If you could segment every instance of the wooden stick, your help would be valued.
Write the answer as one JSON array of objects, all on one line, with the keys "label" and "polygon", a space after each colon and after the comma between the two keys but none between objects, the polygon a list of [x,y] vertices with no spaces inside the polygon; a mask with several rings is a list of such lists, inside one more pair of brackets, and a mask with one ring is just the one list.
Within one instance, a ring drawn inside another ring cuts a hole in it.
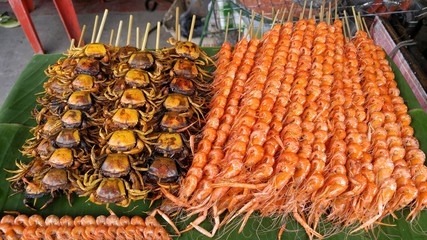
[{"label": "wooden stick", "polygon": [[120,19],[117,33],[115,44],[116,47],[120,46],[119,45],[120,37],[122,29],[123,21],[121,20]]},{"label": "wooden stick", "polygon": [[179,26],[179,7],[176,7],[175,25],[176,33],[175,31],[175,36],[178,41],[179,41],[179,33],[180,35]]},{"label": "wooden stick", "polygon": [[136,43],[135,41],[136,45],[137,49],[140,45],[139,42],[140,28],[138,27],[136,27]]},{"label": "wooden stick", "polygon": [[100,27],[98,33],[96,40],[96,43],[99,43],[103,30],[107,17],[108,13],[108,9],[105,9],[102,20],[101,21]]},{"label": "wooden stick", "polygon": [[344,24],[341,25],[343,25],[342,28],[344,29],[342,29],[345,41],[346,41],[347,43],[348,39],[346,32],[345,24],[345,19],[344,22],[343,20]]},{"label": "wooden stick", "polygon": [[349,40],[351,37],[351,33],[349,24],[347,16],[347,13],[345,9],[344,12],[344,18],[347,28]]},{"label": "wooden stick", "polygon": [[313,18],[312,17],[312,11],[313,1],[310,1],[309,15],[308,18],[309,19]]},{"label": "wooden stick", "polygon": [[371,38],[370,31],[366,23],[365,18],[362,18],[362,22],[365,27],[367,33],[369,37],[370,38]]},{"label": "wooden stick", "polygon": [[159,20],[157,23],[157,27],[156,42],[155,49],[158,50],[159,48],[160,35],[161,27],[161,23]]},{"label": "wooden stick", "polygon": [[255,36],[258,37],[259,36],[259,32],[262,27],[263,26],[261,26],[263,22],[264,12],[263,10],[262,12],[262,16],[256,31]]},{"label": "wooden stick", "polygon": [[86,29],[86,25],[83,25],[80,37],[79,38],[79,39],[77,47],[80,47],[83,40],[83,37]]},{"label": "wooden stick", "polygon": [[329,2],[329,6],[327,7],[329,7],[328,14],[328,20],[327,24],[330,25],[331,24],[332,12],[331,6],[331,2]]},{"label": "wooden stick", "polygon": [[330,12],[327,10],[325,16],[326,14],[326,24],[330,25],[331,24],[331,20],[328,18],[332,15],[328,13]]},{"label": "wooden stick", "polygon": [[227,15],[227,19],[225,33],[224,42],[227,42],[228,32],[229,26],[230,16],[230,12],[228,12]]},{"label": "wooden stick", "polygon": [[242,9],[240,9],[239,16],[239,20],[238,35],[238,40],[240,43],[241,38],[241,34],[242,20]]},{"label": "wooden stick", "polygon": [[260,33],[261,31],[261,36],[262,36],[264,32],[263,33],[264,29],[264,17],[265,13],[266,12],[262,11],[262,14],[260,22],[260,31],[261,29]]},{"label": "wooden stick", "polygon": [[[194,30],[196,19],[196,15],[193,15],[192,18],[192,20],[189,34],[188,41],[191,42],[192,40]],[[227,25],[227,29],[228,27],[229,19],[228,18]]]},{"label": "wooden stick", "polygon": [[292,18],[292,22],[293,20],[293,14],[294,2],[292,2],[290,10],[287,21],[290,22]]},{"label": "wooden stick", "polygon": [[109,44],[111,47],[113,39],[114,35],[114,29],[111,29],[110,37]]},{"label": "wooden stick", "polygon": [[180,41],[181,31],[181,27],[179,23],[178,26],[178,32],[177,41]]},{"label": "wooden stick", "polygon": [[72,50],[74,47],[75,40],[73,37],[71,40],[69,49]]},{"label": "wooden stick", "polygon": [[148,38],[148,36],[150,28],[150,22],[148,22],[146,28],[146,29],[143,40],[141,48],[142,52],[143,51],[145,50]]},{"label": "wooden stick", "polygon": [[129,18],[128,31],[126,45],[130,45],[130,42],[132,30],[133,16],[134,15],[130,15]]},{"label": "wooden stick", "polygon": [[280,10],[279,8],[274,16],[272,23],[271,30],[273,28],[277,19],[279,12],[280,14]]},{"label": "wooden stick", "polygon": [[322,3],[320,11],[319,20],[321,22],[325,21],[324,20],[324,16],[325,4],[325,0],[323,0]]},{"label": "wooden stick", "polygon": [[95,39],[96,29],[97,31],[98,20],[99,16],[97,14],[95,17],[94,26],[91,39],[91,43],[94,43]]},{"label": "wooden stick", "polygon": [[281,24],[285,23],[284,22],[284,20],[287,10],[287,8],[285,7],[282,14],[281,19]]},{"label": "wooden stick", "polygon": [[250,23],[250,26],[248,30],[249,33],[251,38],[253,38],[253,26],[255,15],[255,13],[253,9],[252,11],[251,19]]},{"label": "wooden stick", "polygon": [[306,6],[307,0],[304,0],[303,8],[301,13],[300,14],[299,20],[302,20],[304,17]]},{"label": "wooden stick", "polygon": [[357,21],[357,15],[355,9],[355,7],[354,6],[350,7],[352,8],[353,16],[356,28],[357,31],[361,30],[360,29],[359,25]]},{"label": "wooden stick", "polygon": [[338,0],[335,0],[335,10],[334,8],[335,12],[334,20],[338,20],[339,16],[338,15]]}]

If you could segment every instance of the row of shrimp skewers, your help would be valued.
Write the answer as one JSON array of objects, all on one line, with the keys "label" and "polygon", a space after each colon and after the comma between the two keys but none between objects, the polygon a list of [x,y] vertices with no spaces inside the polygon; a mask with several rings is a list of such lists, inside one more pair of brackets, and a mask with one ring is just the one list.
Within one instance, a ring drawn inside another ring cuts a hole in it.
[{"label": "row of shrimp skewers", "polygon": [[123,216],[119,218],[115,215],[94,217],[89,215],[75,217],[65,216],[60,217],[53,215],[48,216],[44,218],[39,215],[33,215],[29,216],[21,214],[16,216],[8,215],[3,216],[0,221],[0,236],[7,239],[171,239],[167,232],[153,216],[148,216],[144,219],[138,216],[130,217]]},{"label": "row of shrimp skewers", "polygon": [[[189,216],[198,215],[185,231],[194,228],[211,238],[219,228],[239,216],[243,216],[241,231],[249,217],[256,211],[262,216],[293,216],[302,226],[310,237],[325,237],[344,227],[351,227],[352,232],[371,229],[387,215],[395,217],[394,212],[408,206],[412,209],[407,218],[415,218],[427,203],[425,154],[420,148],[411,125],[411,118],[399,92],[394,76],[383,50],[361,29],[350,39],[346,38],[343,22],[336,17],[334,22],[329,25],[323,22],[316,23],[315,18],[301,19],[294,24],[290,21],[272,27],[261,39],[241,40],[232,51],[227,42],[222,46],[217,57],[217,68],[215,72],[214,87],[221,86],[213,97],[206,124],[192,164],[177,196],[165,192],[166,197],[184,209]],[[199,226],[209,216],[213,217],[214,226],[211,232]],[[334,223],[332,229],[318,233],[325,223]]]}]

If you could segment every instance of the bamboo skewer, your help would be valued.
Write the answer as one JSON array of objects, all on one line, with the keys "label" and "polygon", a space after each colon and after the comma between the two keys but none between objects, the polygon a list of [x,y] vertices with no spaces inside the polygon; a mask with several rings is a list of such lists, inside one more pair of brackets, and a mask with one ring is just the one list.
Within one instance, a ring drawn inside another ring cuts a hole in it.
[{"label": "bamboo skewer", "polygon": [[78,43],[77,47],[80,47],[83,40],[83,37],[86,29],[86,25],[83,25],[80,37]]},{"label": "bamboo skewer", "polygon": [[353,13],[354,23],[355,21],[356,30],[359,31],[360,29],[360,27],[357,20],[357,16],[354,6],[351,7]]},{"label": "bamboo skewer", "polygon": [[150,28],[150,22],[148,22],[146,28],[146,29],[143,40],[141,48],[142,52],[143,51],[145,50],[148,38],[148,36]]},{"label": "bamboo skewer", "polygon": [[137,48],[141,45],[139,43],[140,29],[139,27],[136,27],[136,46]]},{"label": "bamboo skewer", "polygon": [[160,35],[161,25],[161,24],[159,20],[157,23],[157,29],[156,38],[156,42],[155,49],[158,50],[159,48]]},{"label": "bamboo skewer", "polygon": [[[334,8],[335,11],[334,20],[338,20],[339,16],[338,15],[338,0],[335,0],[335,10]],[[332,3],[330,2],[329,2],[330,4]]]},{"label": "bamboo skewer", "polygon": [[[192,18],[192,20],[189,34],[188,41],[191,42],[192,40],[194,30],[196,19],[196,15],[193,15]],[[228,18],[227,26],[228,28],[228,24],[229,20]]]},{"label": "bamboo skewer", "polygon": [[285,23],[284,22],[285,17],[287,10],[287,8],[285,7],[282,14],[281,19],[281,24]]},{"label": "bamboo skewer", "polygon": [[255,13],[253,9],[252,12],[250,24],[248,31],[249,34],[252,39],[253,37],[253,22],[254,24]]},{"label": "bamboo skewer", "polygon": [[330,25],[331,23],[332,13],[331,2],[329,2],[328,5],[329,5],[328,8],[328,19],[327,24]]},{"label": "bamboo skewer", "polygon": [[115,44],[116,47],[120,46],[119,45],[120,37],[122,29],[123,21],[121,20],[120,19],[117,33]]},{"label": "bamboo skewer", "polygon": [[292,2],[290,10],[287,21],[290,22],[292,18],[293,21],[293,14],[294,2]]},{"label": "bamboo skewer", "polygon": [[176,29],[175,35],[177,40],[179,41],[179,36],[180,32],[179,25],[179,7],[176,7],[175,25],[175,31]]},{"label": "bamboo skewer", "polygon": [[112,43],[114,35],[114,29],[111,29],[110,37],[109,41],[109,45],[112,45]]},{"label": "bamboo skewer", "polygon": [[308,19],[311,19],[312,17],[312,11],[313,1],[310,1],[310,5]]},{"label": "bamboo skewer", "polygon": [[181,30],[181,26],[182,25],[178,24],[178,31],[177,40],[180,41]]},{"label": "bamboo skewer", "polygon": [[362,18],[362,22],[366,30],[367,35],[368,33],[369,38],[371,38],[370,32],[368,27],[364,18]]},{"label": "bamboo skewer", "polygon": [[74,47],[75,40],[73,37],[71,40],[69,49],[72,50]]},{"label": "bamboo skewer", "polygon": [[304,17],[304,15],[306,7],[307,0],[304,0],[303,8],[300,14],[299,19],[300,20],[302,20]]},{"label": "bamboo skewer", "polygon": [[260,38],[263,34],[264,28],[264,16],[265,14],[263,10],[262,13],[262,14],[260,22],[260,27],[261,35]]},{"label": "bamboo skewer", "polygon": [[97,31],[98,20],[99,16],[97,14],[95,17],[94,26],[91,39],[91,43],[94,43],[95,39],[96,29]]},{"label": "bamboo skewer", "polygon": [[130,15],[129,18],[128,31],[126,44],[127,46],[130,45],[130,41],[131,37],[132,29],[133,15]]},{"label": "bamboo skewer", "polygon": [[100,27],[97,35],[96,40],[96,41],[94,42],[99,43],[100,39],[102,35],[103,30],[108,14],[108,9],[105,9],[102,20],[101,21]]},{"label": "bamboo skewer", "polygon": [[344,18],[348,33],[349,40],[351,37],[351,33],[349,24],[347,14],[347,13],[344,9]]},{"label": "bamboo skewer", "polygon": [[227,15],[227,19],[225,33],[224,42],[228,42],[227,41],[229,26],[230,17],[230,13],[228,11]]},{"label": "bamboo skewer", "polygon": [[241,38],[241,34],[242,20],[242,11],[240,8],[239,16],[239,20],[238,35],[238,40],[240,43]]},{"label": "bamboo skewer", "polygon": [[273,28],[277,19],[279,12],[280,14],[280,10],[279,8],[274,16],[272,23],[271,30]]}]

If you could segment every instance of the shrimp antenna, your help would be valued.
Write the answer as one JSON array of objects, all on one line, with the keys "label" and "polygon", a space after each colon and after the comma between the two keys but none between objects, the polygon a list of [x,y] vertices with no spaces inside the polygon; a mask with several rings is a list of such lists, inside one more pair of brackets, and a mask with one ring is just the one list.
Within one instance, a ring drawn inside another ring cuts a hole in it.
[{"label": "shrimp antenna", "polygon": [[129,18],[128,31],[126,45],[129,45],[130,43],[131,35],[132,31],[133,15],[130,15]]},{"label": "shrimp antenna", "polygon": [[86,25],[83,25],[80,37],[79,38],[78,44],[77,47],[80,47],[82,43],[84,34],[86,29]]},{"label": "shrimp antenna", "polygon": [[291,17],[293,22],[293,14],[294,2],[292,2],[288,17],[287,21],[290,22],[291,21]]},{"label": "shrimp antenna", "polygon": [[358,31],[360,30],[360,27],[358,21],[357,15],[355,9],[355,7],[354,6],[350,7],[352,8],[353,16],[357,32]]},{"label": "shrimp antenna", "polygon": [[105,9],[101,22],[100,26],[96,39],[96,43],[99,43],[100,39],[101,38],[104,27],[107,17],[108,13],[108,9]]},{"label": "shrimp antenna", "polygon": [[121,20],[120,19],[117,33],[115,44],[116,47],[120,46],[119,45],[121,32],[122,30],[123,21]]},{"label": "shrimp antenna", "polygon": [[278,15],[280,11],[280,9],[278,9],[278,10],[275,14],[273,19],[271,28],[273,28],[273,26],[274,26],[277,19]]},{"label": "shrimp antenna", "polygon": [[[196,15],[193,15],[192,18],[192,20],[189,34],[188,41],[191,42],[192,40],[194,30],[196,19]],[[227,32],[228,30],[229,18],[227,21]],[[229,16],[229,13],[228,14]]]},{"label": "shrimp antenna", "polygon": [[226,26],[225,33],[224,42],[227,42],[228,32],[229,28],[230,14],[228,11],[227,16]]},{"label": "shrimp antenna", "polygon": [[156,38],[156,42],[155,49],[158,50],[159,48],[160,35],[161,27],[161,23],[159,20],[157,23],[157,29]]},{"label": "shrimp antenna", "polygon": [[140,41],[139,42],[140,28],[138,27],[136,27],[136,36],[135,41],[137,49],[140,45],[139,43]]},{"label": "shrimp antenna", "polygon": [[143,51],[145,50],[148,38],[148,36],[151,24],[150,23],[149,21],[146,26],[146,30],[144,36],[141,48],[142,52]]},{"label": "shrimp antenna", "polygon": [[91,39],[91,43],[94,43],[95,39],[95,36],[97,28],[99,16],[97,14],[95,17],[94,26]]},{"label": "shrimp antenna", "polygon": [[299,20],[301,20],[305,17],[304,16],[305,13],[307,0],[304,0],[304,2],[302,10],[300,14]]},{"label": "shrimp antenna", "polygon": [[111,29],[110,37],[109,42],[110,47],[112,44],[113,39],[114,35],[114,29]]}]

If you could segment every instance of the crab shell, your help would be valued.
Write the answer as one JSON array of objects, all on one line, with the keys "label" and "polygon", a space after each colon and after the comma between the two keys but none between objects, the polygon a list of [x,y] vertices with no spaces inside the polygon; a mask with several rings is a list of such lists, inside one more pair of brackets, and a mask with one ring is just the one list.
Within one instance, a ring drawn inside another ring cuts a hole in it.
[{"label": "crab shell", "polygon": [[48,161],[48,162],[52,167],[57,168],[66,168],[70,167],[73,163],[74,162],[73,153],[71,149],[69,148],[58,148],[53,152]]},{"label": "crab shell", "polygon": [[193,95],[195,91],[193,82],[192,81],[182,77],[175,77],[177,78],[173,78],[169,86],[172,92],[179,93],[184,95],[189,96]]},{"label": "crab shell", "polygon": [[106,158],[102,164],[100,168],[100,170],[103,176],[110,177],[123,177],[129,174],[129,173],[131,169],[129,158],[127,154],[119,153],[111,153],[113,154],[108,154]]},{"label": "crab shell", "polygon": [[139,88],[148,86],[148,85],[150,82],[150,80],[148,72],[145,71],[140,69],[131,69],[126,73],[125,78],[125,83],[132,87],[136,87]]},{"label": "crab shell", "polygon": [[100,63],[98,60],[90,58],[84,57],[79,59],[77,64],[75,68],[75,73],[80,74],[87,74],[93,76],[97,76],[100,71]]},{"label": "crab shell", "polygon": [[69,180],[67,172],[67,170],[63,169],[51,168],[44,176],[42,179],[42,183],[46,189],[48,189],[54,191],[60,189],[65,189],[69,184]]},{"label": "crab shell", "polygon": [[141,51],[133,53],[129,59],[129,64],[132,68],[136,68],[143,69],[143,70],[148,69],[152,67],[154,63],[154,57],[152,53],[145,51]]},{"label": "crab shell", "polygon": [[95,192],[90,195],[89,200],[97,204],[114,203],[121,206],[125,206],[129,205],[130,201],[127,197],[125,184],[122,179],[118,178],[104,178],[101,182],[97,188]]},{"label": "crab shell", "polygon": [[175,63],[173,67],[173,71],[171,71],[171,75],[174,76],[182,77],[190,79],[194,79],[198,77],[198,69],[195,63],[189,60],[185,59],[178,59]]},{"label": "crab shell", "polygon": [[175,50],[178,55],[189,59],[191,60],[195,60],[199,58],[200,54],[200,50],[196,44],[192,42],[186,41],[178,41],[175,45]]},{"label": "crab shell", "polygon": [[156,157],[153,162],[150,166],[148,170],[148,175],[147,175],[149,179],[155,182],[164,183],[172,183],[177,181],[179,177],[179,175],[175,161],[173,159],[165,157]]},{"label": "crab shell", "polygon": [[155,146],[155,150],[160,153],[165,154],[173,154],[181,152],[184,148],[184,144],[181,135],[178,133],[161,133],[158,138]]}]

